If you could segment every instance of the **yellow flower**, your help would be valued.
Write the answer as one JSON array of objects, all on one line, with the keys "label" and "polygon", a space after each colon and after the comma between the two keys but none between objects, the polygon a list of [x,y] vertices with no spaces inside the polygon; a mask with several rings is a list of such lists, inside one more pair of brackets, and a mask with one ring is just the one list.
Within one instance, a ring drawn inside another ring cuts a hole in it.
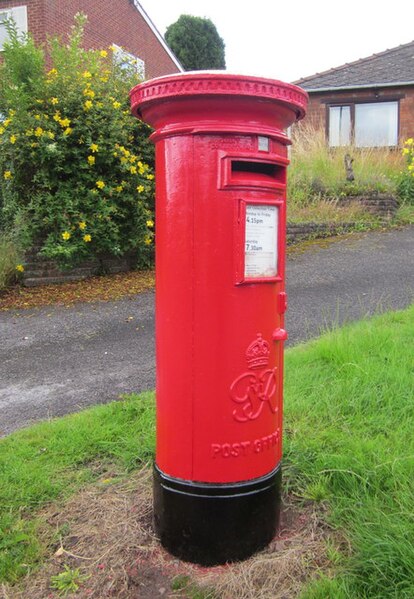
[{"label": "yellow flower", "polygon": [[95,96],[95,92],[91,89],[87,88],[83,91],[83,95],[93,99]]},{"label": "yellow flower", "polygon": [[56,111],[53,117],[53,118],[56,122],[60,122],[61,118],[60,111]]},{"label": "yellow flower", "polygon": [[92,238],[90,234],[86,234],[83,236],[83,240],[86,242],[91,242]]},{"label": "yellow flower", "polygon": [[46,135],[50,138],[48,139],[54,139],[55,137],[55,133],[50,131],[46,133],[48,134]]},{"label": "yellow flower", "polygon": [[11,118],[15,116],[16,112],[15,110],[11,109],[9,111],[9,117]]},{"label": "yellow flower", "polygon": [[0,126],[0,135],[4,133],[5,129],[5,128]]},{"label": "yellow flower", "polygon": [[154,223],[153,220],[148,220],[146,221],[146,225],[149,229],[150,228],[154,227]]},{"label": "yellow flower", "polygon": [[146,188],[142,185],[138,185],[136,189],[137,189],[138,193],[142,193],[145,189]]},{"label": "yellow flower", "polygon": [[9,117],[7,120],[6,118],[3,122],[3,126],[6,127],[11,123],[11,119]]},{"label": "yellow flower", "polygon": [[65,132],[63,132],[65,136],[66,134],[66,136],[71,134],[73,130],[71,127],[67,127],[64,131]]},{"label": "yellow flower", "polygon": [[58,119],[60,120],[58,121],[62,128],[66,128],[69,127],[71,122],[70,119],[66,118],[62,119]]},{"label": "yellow flower", "polygon": [[96,185],[99,189],[103,189],[105,186],[105,185],[104,181],[100,180],[99,179],[96,183]]},{"label": "yellow flower", "polygon": [[91,155],[90,154],[87,158],[88,162],[91,166],[95,164],[95,157]]},{"label": "yellow flower", "polygon": [[79,221],[79,228],[82,230],[84,230],[86,227],[87,226],[85,221],[81,221],[80,223]]},{"label": "yellow flower", "polygon": [[17,139],[16,135],[11,135],[10,138],[10,143],[12,144],[16,144],[14,143],[18,140]]},{"label": "yellow flower", "polygon": [[96,153],[94,152],[98,152],[99,148],[99,146],[97,144],[93,143],[89,146],[91,151],[91,152]]},{"label": "yellow flower", "polygon": [[41,120],[41,116],[38,114],[36,114],[34,118],[37,120]]},{"label": "yellow flower", "polygon": [[58,71],[54,68],[52,68],[48,73],[49,76],[54,76],[58,74]]},{"label": "yellow flower", "polygon": [[414,145],[414,140],[413,138],[409,138],[405,141],[405,145]]},{"label": "yellow flower", "polygon": [[100,52],[100,56],[104,58],[106,58],[108,54],[106,50],[101,50]]},{"label": "yellow flower", "polygon": [[131,169],[129,169],[131,174],[135,174],[137,173],[137,169],[135,165],[134,165],[129,168]]},{"label": "yellow flower", "polygon": [[64,240],[66,241],[69,240],[71,236],[70,232],[66,231],[65,230],[62,234],[63,241]]},{"label": "yellow flower", "polygon": [[144,243],[147,245],[150,245],[152,242],[152,238],[148,236],[147,235],[144,239]]},{"label": "yellow flower", "polygon": [[123,186],[121,185],[119,185],[114,189],[119,193],[123,191]]},{"label": "yellow flower", "polygon": [[111,45],[110,47],[109,45],[109,49],[113,52],[115,52],[119,49],[114,45]]},{"label": "yellow flower", "polygon": [[17,264],[16,266],[16,270],[19,272],[24,272],[24,266],[21,264]]},{"label": "yellow flower", "polygon": [[87,70],[82,73],[82,76],[87,79],[92,78],[92,74],[88,71]]},{"label": "yellow flower", "polygon": [[113,102],[113,106],[116,110],[117,109],[121,107],[121,103],[117,101]]},{"label": "yellow flower", "polygon": [[152,180],[154,179],[154,175],[152,174],[150,174],[146,176],[147,180]]},{"label": "yellow flower", "polygon": [[93,102],[90,100],[86,100],[88,101],[85,101],[84,105],[84,109],[86,110],[90,110],[93,106]]},{"label": "yellow flower", "polygon": [[3,175],[5,180],[8,180],[12,178],[12,174],[11,171],[7,170],[6,170]]},{"label": "yellow flower", "polygon": [[52,105],[55,105],[59,103],[59,102],[58,98],[54,97],[52,97],[50,101]]},{"label": "yellow flower", "polygon": [[100,80],[101,81],[105,83],[108,81],[108,77],[101,77]]}]

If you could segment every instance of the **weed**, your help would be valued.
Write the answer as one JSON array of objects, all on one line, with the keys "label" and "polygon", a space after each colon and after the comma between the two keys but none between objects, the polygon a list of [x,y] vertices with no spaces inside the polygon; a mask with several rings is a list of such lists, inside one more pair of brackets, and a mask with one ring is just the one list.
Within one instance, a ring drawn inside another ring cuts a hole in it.
[{"label": "weed", "polygon": [[181,591],[185,592],[185,596],[188,599],[218,599],[217,595],[213,589],[209,588],[202,588],[197,585],[188,575],[180,574],[174,578],[171,585],[171,589],[174,591]]},{"label": "weed", "polygon": [[77,591],[82,583],[86,581],[89,577],[81,574],[79,568],[75,569],[71,569],[70,567],[65,564],[64,567],[64,571],[55,576],[51,576],[51,587],[56,590],[57,590],[60,596],[66,596],[68,593]]}]

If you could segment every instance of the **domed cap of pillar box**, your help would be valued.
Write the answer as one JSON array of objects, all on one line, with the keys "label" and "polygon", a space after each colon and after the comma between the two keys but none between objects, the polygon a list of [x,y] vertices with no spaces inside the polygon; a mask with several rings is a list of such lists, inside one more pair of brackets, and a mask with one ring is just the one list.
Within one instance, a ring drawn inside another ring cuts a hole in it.
[{"label": "domed cap of pillar box", "polygon": [[185,133],[219,132],[240,133],[252,132],[272,135],[272,130],[277,136],[294,122],[304,117],[308,98],[307,93],[299,87],[276,80],[231,74],[223,71],[195,71],[152,79],[138,85],[130,91],[132,113],[155,127],[157,137]]}]

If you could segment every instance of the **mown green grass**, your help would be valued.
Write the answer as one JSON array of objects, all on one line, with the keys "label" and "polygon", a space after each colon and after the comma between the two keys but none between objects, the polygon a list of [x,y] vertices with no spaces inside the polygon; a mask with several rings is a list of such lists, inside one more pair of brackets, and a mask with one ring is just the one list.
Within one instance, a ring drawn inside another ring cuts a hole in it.
[{"label": "mown green grass", "polygon": [[[301,599],[414,598],[414,436],[412,432],[414,416],[414,306],[404,311],[387,314],[333,331],[314,341],[286,351],[285,401],[284,488],[304,499],[322,503],[321,515],[345,542],[340,548],[327,544],[327,554],[332,564],[331,573],[322,574],[303,589]],[[41,560],[44,549],[36,534],[36,510],[48,502],[71,495],[82,485],[97,477],[106,464],[116,464],[124,473],[151,459],[154,449],[154,403],[152,393],[89,410],[16,433],[0,442],[0,576],[0,580],[15,580]]]},{"label": "mown green grass", "polygon": [[338,575],[333,581],[323,578],[302,596],[307,599],[350,597],[397,598],[414,597],[414,434],[414,306],[403,312],[392,313],[335,331],[315,341],[288,352],[285,392],[285,481],[298,495],[326,503],[331,525],[341,531],[350,542],[350,554],[343,557]]},{"label": "mown green grass", "polygon": [[19,431],[0,441],[0,580],[13,581],[31,569],[41,557],[44,549],[36,534],[39,522],[33,518],[39,508],[54,500],[67,498],[83,485],[97,478],[109,464],[118,466],[121,473],[129,471],[149,461],[153,455],[154,443],[154,400],[152,392],[138,396],[131,396],[125,400],[94,408]]}]

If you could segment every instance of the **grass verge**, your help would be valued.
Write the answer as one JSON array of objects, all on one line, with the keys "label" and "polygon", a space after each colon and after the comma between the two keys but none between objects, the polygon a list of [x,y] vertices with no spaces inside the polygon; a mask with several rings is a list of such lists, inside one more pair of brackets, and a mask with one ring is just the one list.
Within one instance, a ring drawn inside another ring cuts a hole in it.
[{"label": "grass verge", "polygon": [[[414,438],[412,434],[414,411],[414,310],[413,306],[404,311],[387,314],[333,331],[312,342],[291,349],[286,352],[285,402],[284,488],[289,497],[296,496],[306,512],[310,503],[320,519],[325,521],[340,543],[329,540],[318,544],[318,552],[323,547],[324,557],[299,554],[298,563],[311,565],[303,574],[290,570],[289,578],[295,581],[295,593],[283,588],[284,596],[304,599],[379,598],[414,597],[414,531],[413,504]],[[47,553],[47,545],[40,533],[39,509],[52,502],[65,505],[80,488],[102,476],[107,466],[122,473],[136,469],[152,458],[154,445],[154,405],[152,393],[102,406],[18,432],[0,441],[0,580],[13,582],[36,567]],[[259,567],[270,563],[270,556],[261,554],[259,560],[208,574],[208,585],[217,588],[216,597],[276,598],[280,562],[274,562],[258,577]],[[130,576],[139,579],[139,570]],[[298,580],[302,589],[298,595]]]},{"label": "grass verge", "polygon": [[392,313],[337,330],[315,341],[288,352],[285,401],[285,484],[300,496],[328,505],[329,525],[345,532],[349,542],[349,552],[338,560],[338,574],[332,579],[321,577],[303,596],[307,599],[353,597],[414,597],[414,521],[412,507],[414,500],[413,472],[414,468],[414,438],[411,431],[414,414],[414,305],[405,311]]},{"label": "grass verge", "polygon": [[131,396],[126,400],[100,406],[56,420],[39,424],[15,433],[0,441],[0,581],[13,581],[30,571],[43,556],[45,549],[37,533],[41,523],[35,516],[37,511],[51,501],[59,500],[63,502],[86,483],[96,479],[106,470],[107,465],[116,463],[120,472],[130,471],[149,461],[153,453],[154,441],[154,407],[153,394],[148,393],[138,396]]}]

